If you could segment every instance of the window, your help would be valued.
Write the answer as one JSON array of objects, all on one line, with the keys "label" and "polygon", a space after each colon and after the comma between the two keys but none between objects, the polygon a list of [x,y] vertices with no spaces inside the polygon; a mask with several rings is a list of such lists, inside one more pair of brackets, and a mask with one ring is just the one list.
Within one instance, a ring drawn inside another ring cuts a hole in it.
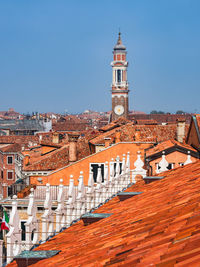
[{"label": "window", "polygon": [[155,163],[156,169],[156,171],[159,171],[160,168],[159,163]]},{"label": "window", "polygon": [[13,171],[11,170],[12,171],[7,171],[7,178],[8,180],[12,180],[13,178]]},{"label": "window", "polygon": [[3,170],[1,170],[1,177],[3,180]]},{"label": "window", "polygon": [[178,164],[180,165],[178,166],[184,166],[184,163],[182,162]]},{"label": "window", "polygon": [[26,221],[21,221],[21,230],[22,228],[21,236],[21,240],[24,241],[26,240],[26,226],[25,225]]},{"label": "window", "polygon": [[169,170],[174,168],[175,164],[176,163],[169,163],[168,167],[166,168]]},{"label": "window", "polygon": [[13,162],[13,157],[12,156],[8,156],[7,158],[7,162],[8,164],[12,164]]},{"label": "window", "polygon": [[104,163],[93,163],[95,164],[91,163],[90,166],[90,167],[93,172],[93,173],[94,182],[96,182],[97,178],[97,176],[99,164],[101,165],[101,170],[102,178],[102,182],[104,182]]},{"label": "window", "polygon": [[121,81],[121,70],[119,68],[117,71],[117,82],[120,83]]},{"label": "window", "polygon": [[[116,163],[114,163],[114,177],[116,174]],[[122,171],[122,162],[120,162],[120,175]]]}]

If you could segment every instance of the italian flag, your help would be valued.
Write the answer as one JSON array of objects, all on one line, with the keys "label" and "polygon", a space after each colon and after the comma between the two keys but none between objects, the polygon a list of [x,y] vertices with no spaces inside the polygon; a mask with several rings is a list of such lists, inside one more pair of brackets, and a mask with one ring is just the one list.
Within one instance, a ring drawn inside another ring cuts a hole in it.
[{"label": "italian flag", "polygon": [[3,219],[1,225],[1,230],[5,230],[9,231],[9,227],[8,222],[9,224],[9,218],[7,213],[4,209],[3,214],[4,212],[3,217]]}]

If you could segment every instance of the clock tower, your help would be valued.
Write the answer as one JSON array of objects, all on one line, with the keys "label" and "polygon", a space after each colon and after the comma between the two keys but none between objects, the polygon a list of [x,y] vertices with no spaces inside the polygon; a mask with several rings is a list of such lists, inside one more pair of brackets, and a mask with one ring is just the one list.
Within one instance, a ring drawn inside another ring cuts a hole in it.
[{"label": "clock tower", "polygon": [[111,89],[112,97],[112,121],[113,121],[121,117],[125,117],[127,120],[128,116],[128,95],[129,89],[128,91],[127,71],[128,63],[126,60],[126,47],[122,44],[121,37],[121,33],[119,32],[118,40],[113,50],[113,61],[111,62],[112,70],[112,91]]}]

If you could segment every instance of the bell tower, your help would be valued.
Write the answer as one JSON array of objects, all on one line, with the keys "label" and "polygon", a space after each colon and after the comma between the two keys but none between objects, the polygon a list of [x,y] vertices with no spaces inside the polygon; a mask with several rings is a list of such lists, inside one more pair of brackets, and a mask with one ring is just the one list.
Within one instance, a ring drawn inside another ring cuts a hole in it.
[{"label": "bell tower", "polygon": [[112,96],[112,121],[113,121],[121,117],[125,117],[127,120],[128,116],[128,95],[129,89],[128,91],[127,71],[128,63],[126,60],[126,47],[122,44],[121,37],[121,33],[119,32],[117,43],[114,47],[113,52],[113,61],[111,62],[112,70],[112,88],[111,92]]}]

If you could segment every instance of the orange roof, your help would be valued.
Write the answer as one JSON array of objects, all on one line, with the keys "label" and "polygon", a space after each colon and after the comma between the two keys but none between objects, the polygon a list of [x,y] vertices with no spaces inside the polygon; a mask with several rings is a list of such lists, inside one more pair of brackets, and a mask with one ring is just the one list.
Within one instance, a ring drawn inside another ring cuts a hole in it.
[{"label": "orange roof", "polygon": [[[84,226],[82,221],[80,221],[35,249],[36,250],[62,250],[59,254],[51,258],[39,261],[34,266],[44,266],[48,267],[53,266],[132,266],[140,267],[153,266],[199,266],[200,258],[200,250],[199,246],[200,240],[200,211],[199,207],[200,197],[200,161],[166,172],[164,179],[148,184],[137,184],[132,186],[128,191],[139,191],[143,193],[121,202],[116,197],[99,208],[94,212],[103,213],[112,213],[113,215],[107,218],[87,226]],[[15,261],[7,266],[17,266]]]},{"label": "orange roof", "polygon": [[17,143],[15,144],[10,144],[1,146],[0,144],[0,151],[5,152],[21,152],[21,145]]},{"label": "orange roof", "polygon": [[35,142],[37,143],[39,140],[38,136],[32,135],[27,136],[29,135],[27,135],[23,136],[19,135],[17,136],[0,136],[0,143],[5,143],[10,144],[12,143],[27,144],[30,142],[28,141]]},{"label": "orange roof", "polygon": [[41,171],[54,170],[58,168],[60,168],[68,164],[69,162],[68,157],[69,145],[66,145],[62,147],[62,148],[54,150],[47,154],[43,155],[41,155],[41,149],[37,149],[36,152],[35,156],[33,151],[33,153],[31,153],[31,157],[30,165],[24,166],[24,170],[27,171]]},{"label": "orange roof", "polygon": [[[95,145],[98,144],[104,144],[105,142],[104,138],[109,137],[113,140],[114,140],[116,131],[120,131],[121,133],[121,138],[120,136],[121,141],[126,142],[138,141],[143,142],[160,142],[165,141],[169,139],[173,139],[176,137],[176,133],[177,127],[175,124],[169,125],[134,125],[131,123],[127,123],[127,124],[98,135],[98,136],[90,140],[90,143]],[[189,125],[186,125],[186,135],[188,130]]]},{"label": "orange roof", "polygon": [[198,152],[194,148],[187,144],[183,143],[181,143],[173,139],[170,140],[168,140],[160,143],[154,147],[150,148],[146,150],[146,157],[148,157],[155,154],[163,151],[172,147],[178,146],[176,147],[181,147],[190,151]]},{"label": "orange roof", "polygon": [[[24,170],[27,171],[41,171],[54,170],[68,165],[69,163],[69,143],[65,144],[60,143],[58,144],[57,144],[50,143],[43,146],[52,146],[52,150],[50,150],[46,153],[42,155],[42,146],[33,148],[29,151],[24,151],[23,153],[24,155],[28,154],[30,157],[29,161],[29,165],[24,166]],[[85,157],[89,155],[90,153],[88,142],[87,142],[85,137],[80,137],[77,143],[77,160],[78,160]]]},{"label": "orange roof", "polygon": [[123,117],[120,118],[100,128],[100,131],[104,131],[105,132],[113,129],[119,127],[128,123],[130,123],[132,122]]},{"label": "orange roof", "polygon": [[137,119],[136,124],[141,125],[156,125],[159,123],[155,120],[151,119],[145,119],[147,120],[143,119],[145,120],[138,120]]}]

